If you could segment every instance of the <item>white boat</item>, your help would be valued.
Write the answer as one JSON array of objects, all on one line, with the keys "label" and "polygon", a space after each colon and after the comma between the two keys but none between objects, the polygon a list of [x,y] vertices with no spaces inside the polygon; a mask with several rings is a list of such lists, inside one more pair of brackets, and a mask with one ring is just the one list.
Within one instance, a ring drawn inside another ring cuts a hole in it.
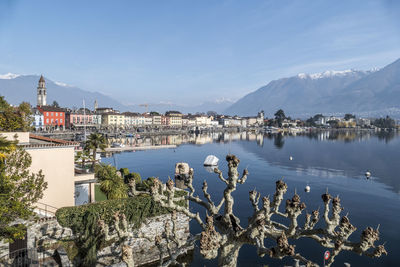
[{"label": "white boat", "polygon": [[204,166],[214,166],[218,165],[219,160],[216,156],[212,155],[208,155],[205,160],[204,162]]}]

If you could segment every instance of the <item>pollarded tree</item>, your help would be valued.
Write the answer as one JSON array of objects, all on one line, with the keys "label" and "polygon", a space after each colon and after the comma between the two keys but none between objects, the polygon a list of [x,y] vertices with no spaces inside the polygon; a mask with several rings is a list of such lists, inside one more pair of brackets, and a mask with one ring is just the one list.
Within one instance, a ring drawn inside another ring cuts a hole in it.
[{"label": "pollarded tree", "polygon": [[[232,194],[236,189],[238,184],[244,184],[249,174],[246,168],[240,177],[238,170],[239,160],[235,155],[228,155],[226,159],[228,163],[228,175],[226,179],[217,167],[214,171],[226,186],[221,200],[217,204],[213,202],[211,195],[207,192],[208,188],[205,180],[202,189],[205,201],[194,194],[195,190],[192,185],[193,177],[193,169],[190,169],[187,185],[190,190],[189,195],[184,198],[201,206],[206,210],[206,222],[204,222],[199,213],[193,213],[188,209],[174,204],[183,199],[174,197],[176,189],[173,182],[170,178],[164,187],[157,178],[154,182],[151,192],[153,199],[162,206],[185,214],[199,223],[202,229],[200,240],[200,253],[207,259],[218,258],[218,266],[236,266],[240,248],[247,243],[256,247],[258,255],[281,259],[285,257],[289,257],[302,262],[309,266],[318,266],[317,264],[307,259],[295,250],[295,246],[288,241],[303,238],[312,239],[322,246],[332,250],[331,258],[326,262],[326,266],[331,266],[336,256],[342,251],[351,251],[358,254],[373,257],[378,257],[387,253],[383,245],[374,246],[375,241],[379,240],[379,229],[368,227],[363,231],[359,242],[349,242],[349,236],[357,230],[351,223],[348,216],[341,216],[342,209],[339,197],[332,198],[328,193],[322,195],[324,207],[323,216],[326,225],[315,228],[320,220],[319,210],[315,210],[310,214],[306,213],[305,225],[299,225],[298,218],[307,206],[302,202],[296,192],[292,198],[286,200],[284,212],[280,208],[281,204],[287,191],[287,184],[281,180],[276,181],[276,191],[272,199],[267,196],[262,197],[262,203],[260,208],[259,201],[262,195],[254,190],[249,192],[249,198],[254,212],[249,218],[247,227],[243,227],[233,211],[234,201]],[[276,245],[272,247],[265,247],[265,239],[271,239],[276,241]],[[273,217],[281,217],[289,220],[288,226],[278,222]]]},{"label": "pollarded tree", "polygon": [[107,141],[105,137],[101,134],[97,133],[94,133],[90,134],[87,141],[86,141],[84,150],[88,151],[92,151],[92,168],[94,168],[96,161],[96,154],[98,149],[104,151],[107,146]]},{"label": "pollarded tree", "polygon": [[13,225],[12,223],[18,219],[26,220],[31,218],[33,215],[34,204],[43,197],[43,191],[47,188],[47,184],[44,180],[44,176],[40,170],[37,174],[29,172],[29,168],[32,162],[31,157],[22,147],[16,145],[9,154],[6,154],[5,159],[0,160],[0,240],[10,241],[24,237],[25,231],[23,225]]}]

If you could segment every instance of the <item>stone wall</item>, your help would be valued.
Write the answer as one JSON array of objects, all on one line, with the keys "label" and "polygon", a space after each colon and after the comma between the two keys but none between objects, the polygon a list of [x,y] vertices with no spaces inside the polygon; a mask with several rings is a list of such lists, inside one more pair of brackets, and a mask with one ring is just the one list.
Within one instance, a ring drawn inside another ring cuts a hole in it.
[{"label": "stone wall", "polygon": [[[73,234],[71,229],[60,226],[55,217],[51,218],[43,218],[33,223],[28,227],[27,236],[27,244],[28,248],[42,247],[46,247],[46,253],[40,255],[42,256],[51,257],[54,253],[55,246],[51,246],[56,243],[61,239],[73,239]],[[127,241],[132,247],[134,259],[137,266],[150,263],[159,260],[160,256],[159,250],[155,245],[154,241],[151,242],[145,238],[132,238]],[[166,221],[171,221],[171,216],[169,214],[148,218],[137,231],[138,235],[148,237],[151,241],[158,235],[163,234]],[[98,261],[98,266],[106,266],[121,263],[120,252],[120,248],[118,244],[114,243],[109,246],[104,248],[97,253]],[[177,229],[178,239],[183,240],[187,240],[190,235],[189,226],[189,219],[185,214],[177,213]],[[0,257],[9,252],[9,243],[0,242]]]},{"label": "stone wall", "polygon": [[[151,242],[145,238],[131,238],[128,242],[132,247],[135,264],[142,265],[158,261],[160,257],[160,253],[158,249],[155,245],[154,241]],[[138,234],[139,236],[143,235],[153,241],[157,235],[161,235],[164,231],[165,223],[167,221],[171,221],[171,216],[169,215],[163,215],[147,219],[138,230]],[[120,263],[120,247],[114,243],[110,246],[98,251],[97,255],[99,266],[106,266]],[[177,232],[179,240],[186,240],[190,237],[189,224],[189,218],[185,215],[181,213],[177,213]],[[161,241],[166,245],[165,244],[165,240]]]}]

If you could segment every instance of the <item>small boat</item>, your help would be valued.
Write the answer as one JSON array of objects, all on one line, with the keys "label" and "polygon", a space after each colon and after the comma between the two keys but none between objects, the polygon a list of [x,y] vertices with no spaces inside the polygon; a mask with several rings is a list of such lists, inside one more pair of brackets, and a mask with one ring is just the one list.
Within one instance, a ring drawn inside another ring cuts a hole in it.
[{"label": "small boat", "polygon": [[365,175],[368,180],[371,176],[371,173],[368,169],[365,174]]},{"label": "small boat", "polygon": [[205,160],[204,162],[204,166],[214,166],[218,165],[219,160],[216,156],[212,155],[208,155]]}]

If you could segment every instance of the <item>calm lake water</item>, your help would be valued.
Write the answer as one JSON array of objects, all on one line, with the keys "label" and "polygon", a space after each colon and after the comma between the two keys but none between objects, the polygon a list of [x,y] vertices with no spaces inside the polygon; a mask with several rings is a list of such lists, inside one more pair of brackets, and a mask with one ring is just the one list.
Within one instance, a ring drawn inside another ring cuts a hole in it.
[{"label": "calm lake water", "polygon": [[[203,180],[207,180],[209,191],[215,202],[219,202],[224,186],[214,173],[209,173],[203,166],[204,159],[210,154],[216,155],[220,160],[219,167],[226,174],[227,169],[225,157],[228,153],[236,154],[241,160],[239,167],[240,172],[247,166],[250,174],[245,184],[239,186],[234,194],[235,200],[234,212],[240,218],[242,227],[246,225],[247,219],[252,213],[252,208],[248,198],[248,192],[255,188],[263,195],[272,195],[275,191],[275,181],[283,177],[289,188],[284,198],[292,198],[295,189],[306,204],[308,212],[323,206],[321,195],[328,189],[331,196],[340,195],[342,205],[344,209],[343,214],[349,213],[350,222],[358,228],[351,236],[350,241],[359,241],[362,230],[369,226],[375,227],[380,224],[381,239],[377,244],[384,243],[389,255],[374,259],[348,252],[343,252],[336,258],[334,266],[344,266],[343,262],[349,262],[353,266],[400,266],[400,137],[394,133],[383,134],[346,132],[342,133],[325,132],[304,136],[267,136],[244,133],[231,135],[185,136],[167,137],[179,144],[178,148],[120,153],[102,160],[106,163],[116,164],[118,168],[125,167],[140,173],[143,179],[152,176],[158,177],[165,182],[169,177],[174,177],[174,168],[176,162],[187,162],[195,171],[194,187],[201,196],[201,187]],[[252,246],[244,246],[240,251],[238,266],[281,266],[294,263],[290,259],[279,261],[268,257],[260,258]],[[293,242],[296,246],[296,250],[306,257],[322,265],[324,249],[311,240],[304,239]],[[202,259],[196,248],[191,266],[215,266],[217,262]],[[192,233],[198,233],[200,229],[196,222],[191,222]],[[191,203],[191,209],[204,215],[204,210]],[[373,174],[368,181],[363,174],[368,170]],[[310,193],[305,193],[304,188],[308,185],[312,188]],[[318,224],[325,225],[322,218]],[[266,244],[273,245],[273,241]],[[285,209],[282,203],[281,210]]]}]

